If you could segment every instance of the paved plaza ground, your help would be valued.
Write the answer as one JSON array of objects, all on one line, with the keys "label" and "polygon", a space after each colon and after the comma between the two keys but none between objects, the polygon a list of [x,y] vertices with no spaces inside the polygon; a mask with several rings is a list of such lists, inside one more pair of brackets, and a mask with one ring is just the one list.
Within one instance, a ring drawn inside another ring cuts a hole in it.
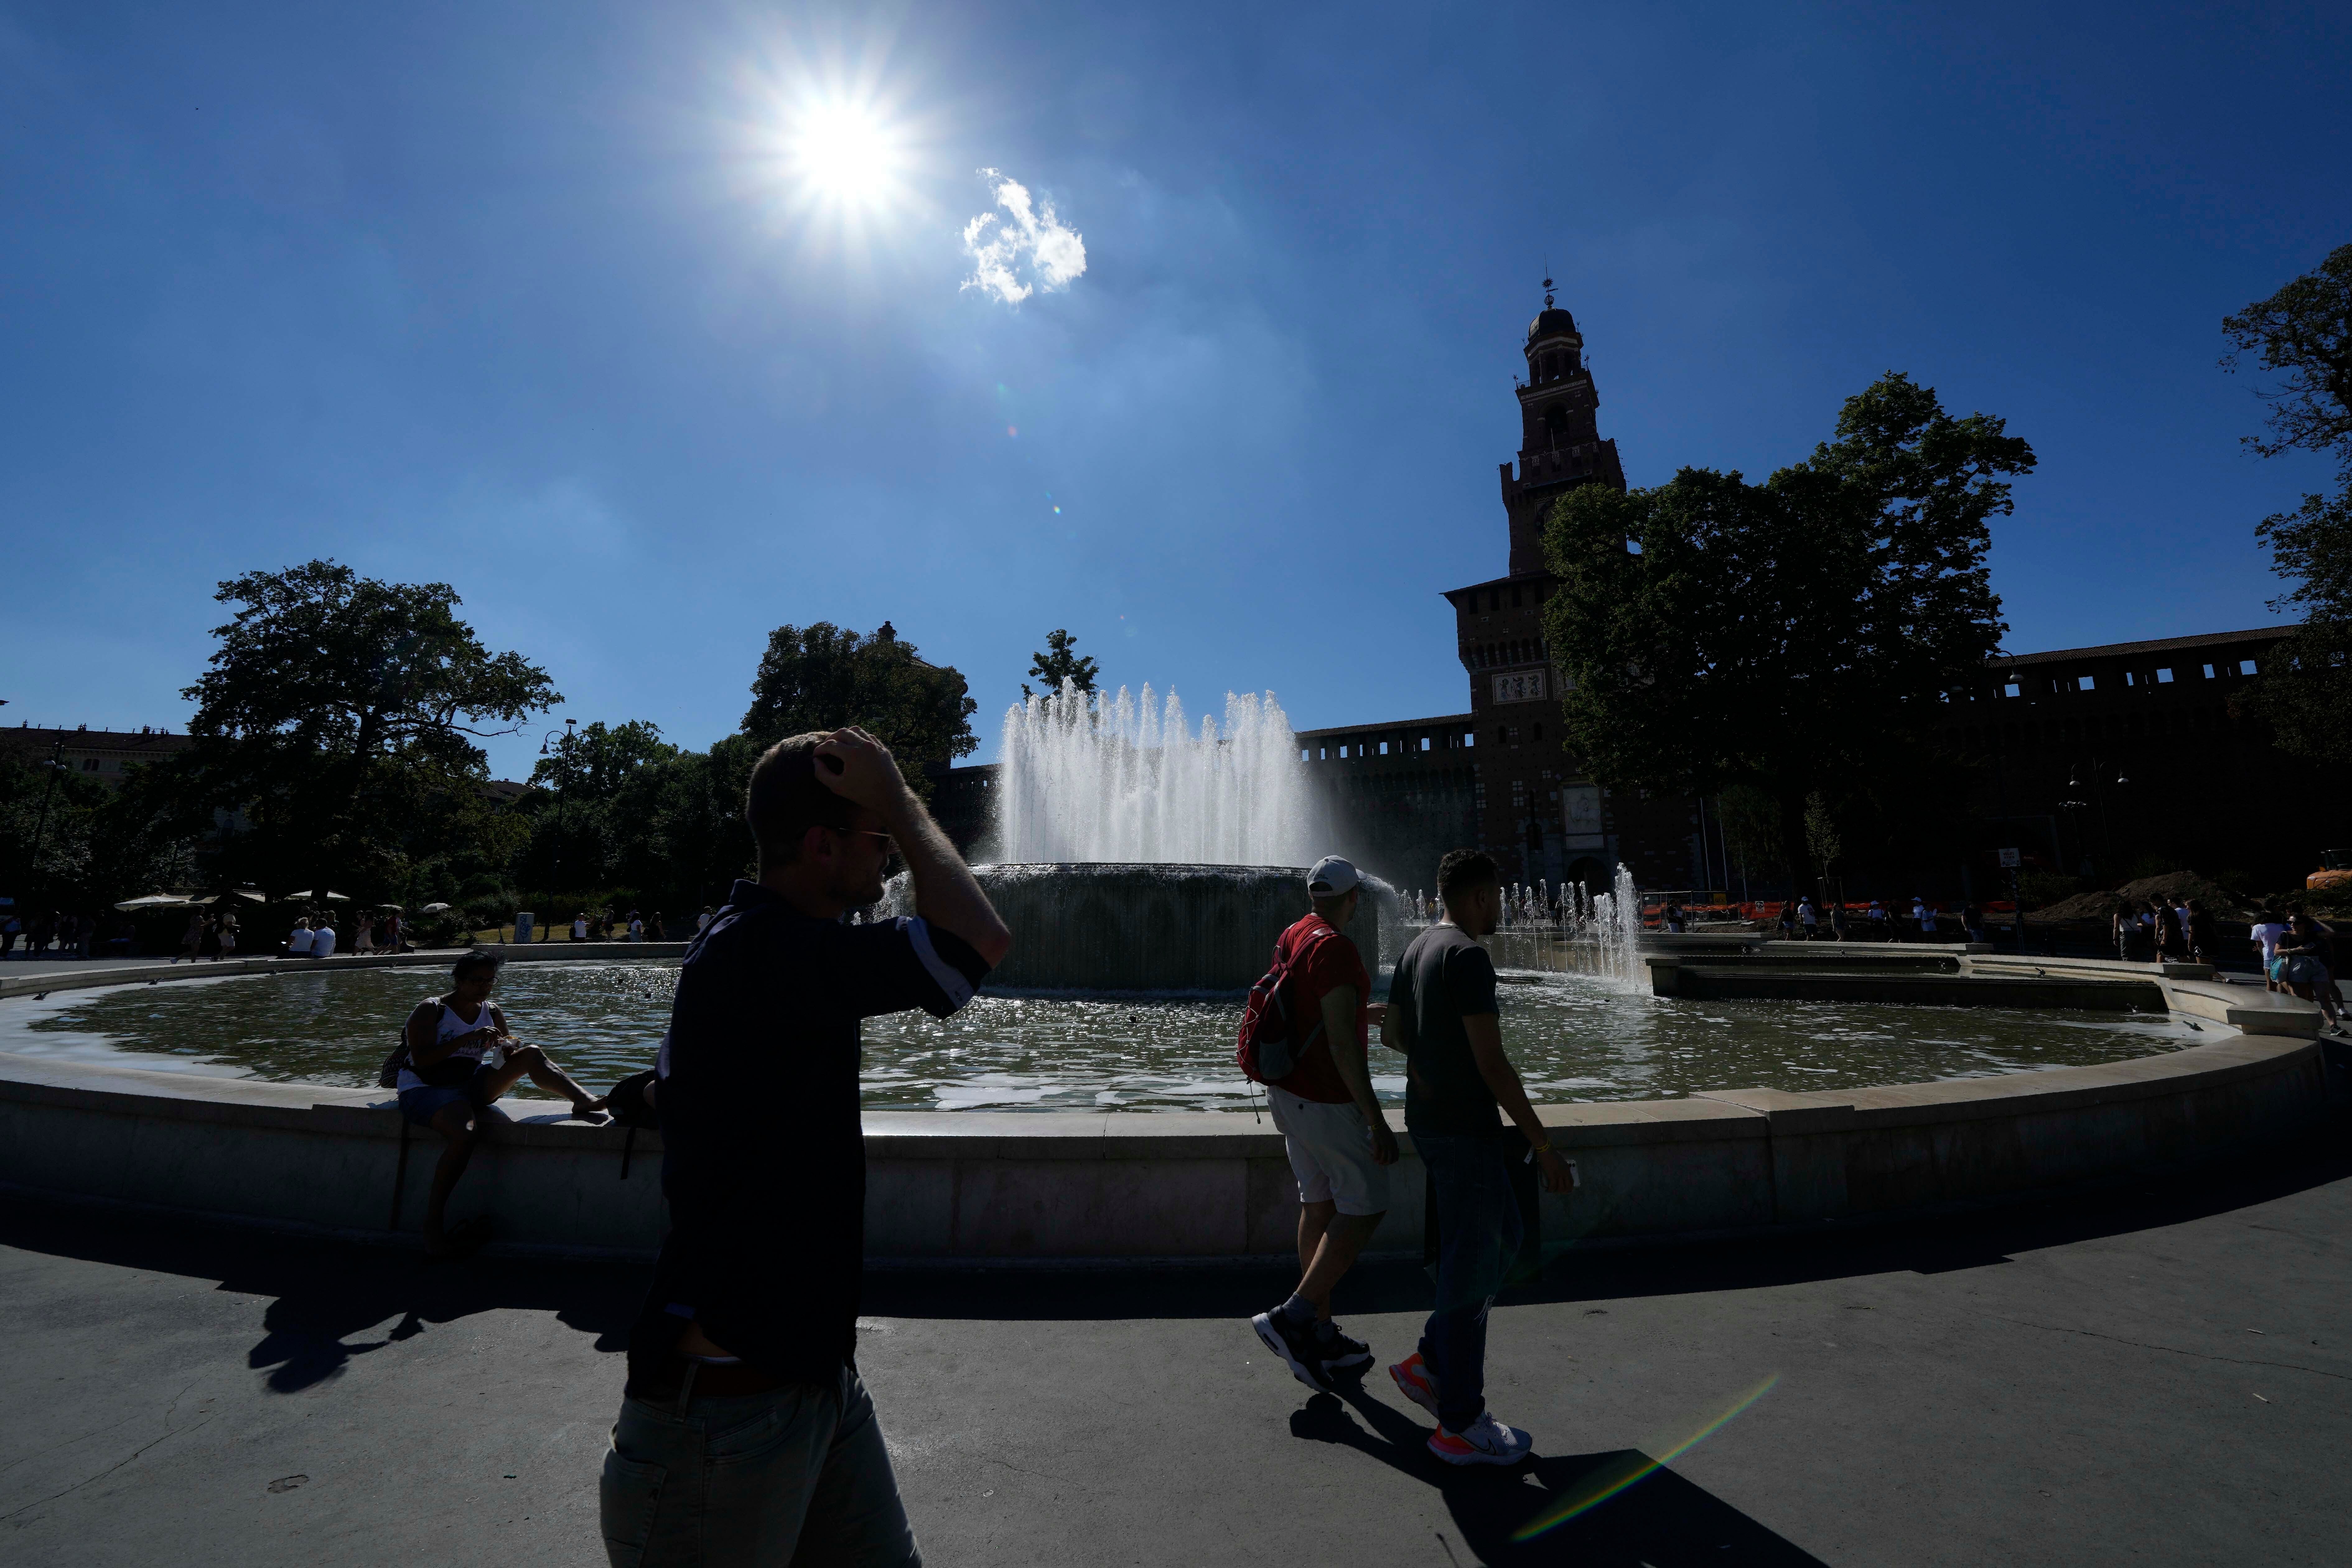
[{"label": "paved plaza ground", "polygon": [[[2340,1128],[2253,1167],[1906,1227],[1800,1241],[1567,1255],[1495,1311],[1491,1357],[1495,1406],[1537,1436],[1538,1458],[1519,1472],[1450,1471],[1423,1455],[1424,1420],[1378,1375],[1347,1400],[1310,1396],[1270,1362],[1242,1321],[1287,1283],[1270,1272],[873,1274],[862,1357],[931,1564],[1640,1564],[2023,1563],[2339,1563],[2351,1559],[2352,1147]],[[497,1262],[432,1268],[408,1257],[5,1198],[0,1213],[0,1559],[11,1564],[600,1564],[594,1481],[622,1376],[618,1343],[644,1276],[639,1268]],[[1349,1324],[1389,1355],[1409,1347],[1428,1289],[1417,1268],[1384,1264],[1342,1288]],[[1691,1437],[1773,1373],[1770,1391],[1664,1469],[1528,1543],[1511,1542],[1520,1523]]]}]

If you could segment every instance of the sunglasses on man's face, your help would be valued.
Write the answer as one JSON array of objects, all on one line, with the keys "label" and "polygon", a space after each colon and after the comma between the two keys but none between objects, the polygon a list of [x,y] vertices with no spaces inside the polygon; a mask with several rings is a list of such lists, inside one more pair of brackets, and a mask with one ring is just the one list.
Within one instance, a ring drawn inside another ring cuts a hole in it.
[{"label": "sunglasses on man's face", "polygon": [[895,839],[889,834],[874,830],[843,828],[834,830],[846,836],[869,837],[878,841],[883,854],[886,858],[898,852]]}]

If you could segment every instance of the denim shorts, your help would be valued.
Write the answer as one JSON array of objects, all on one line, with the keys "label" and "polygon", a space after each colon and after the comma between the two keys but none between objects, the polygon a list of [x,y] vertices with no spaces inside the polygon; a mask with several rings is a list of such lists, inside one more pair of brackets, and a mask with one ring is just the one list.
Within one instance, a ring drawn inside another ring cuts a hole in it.
[{"label": "denim shorts", "polygon": [[421,1127],[429,1127],[434,1116],[449,1105],[467,1102],[478,1106],[482,1104],[483,1072],[478,1072],[467,1084],[449,1087],[427,1086],[400,1090],[398,1096],[399,1108],[408,1121]]}]

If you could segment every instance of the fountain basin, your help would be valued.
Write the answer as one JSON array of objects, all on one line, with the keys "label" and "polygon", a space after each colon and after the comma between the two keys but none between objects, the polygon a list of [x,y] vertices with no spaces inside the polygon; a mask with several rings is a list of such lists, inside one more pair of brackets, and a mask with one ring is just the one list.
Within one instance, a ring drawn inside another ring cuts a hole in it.
[{"label": "fountain basin", "polygon": [[[2311,1007],[2247,986],[2084,961],[2063,967],[2084,976],[2151,980],[2172,1016],[2206,1019],[2210,1043],[2084,1066],[1874,1088],[1707,1089],[1683,1099],[1540,1105],[1539,1117],[1582,1167],[1584,1190],[1540,1200],[1547,1248],[1810,1226],[2050,1188],[2270,1147],[2315,1125],[2327,1102]],[[1158,1114],[868,1111],[868,1251],[877,1258],[945,1263],[1279,1257],[1291,1243],[1297,1204],[1278,1134],[1246,1111]],[[97,1059],[0,1053],[0,1187],[360,1239],[413,1241],[433,1162],[383,1090],[153,1070]],[[469,1171],[459,1209],[498,1213],[512,1252],[646,1257],[661,1235],[657,1138],[640,1134],[631,1159],[621,1130],[562,1122],[545,1100],[509,1100],[501,1107],[513,1120]],[[1396,1205],[1373,1245],[1375,1254],[1418,1248],[1423,1186],[1407,1136]],[[154,971],[98,971],[6,982],[5,994],[146,982]],[[280,963],[262,969],[315,981],[323,966]],[[2020,962],[1966,955],[1964,964],[2000,972]],[[333,960],[336,968],[378,968],[399,961]]]},{"label": "fountain basin", "polygon": [[[989,979],[992,988],[1062,989],[1119,993],[1244,992],[1265,972],[1280,932],[1308,911],[1305,868],[1139,863],[1000,863],[974,868],[975,878],[1017,937],[1013,949]],[[1349,930],[1371,969],[1379,965],[1378,910],[1395,908],[1395,893],[1375,879],[1367,879],[1368,892]],[[904,877],[892,883],[885,907],[896,913],[910,906]]]}]

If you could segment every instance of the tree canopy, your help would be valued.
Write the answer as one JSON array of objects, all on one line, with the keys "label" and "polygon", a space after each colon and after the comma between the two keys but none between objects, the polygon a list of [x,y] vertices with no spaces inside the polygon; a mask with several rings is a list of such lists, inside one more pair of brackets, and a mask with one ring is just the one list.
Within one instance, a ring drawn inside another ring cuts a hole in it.
[{"label": "tree canopy", "polygon": [[114,791],[71,770],[25,765],[13,757],[0,754],[0,885],[14,889],[26,903],[21,915],[51,900],[83,909],[191,881],[194,877],[194,835],[138,786],[148,769],[137,769]]},{"label": "tree canopy", "polygon": [[2276,380],[2260,395],[2268,402],[2265,436],[2245,437],[2246,445],[2266,458],[2299,448],[2336,458],[2339,468],[2335,494],[2307,494],[2297,509],[2266,517],[2256,527],[2257,539],[2271,548],[2274,573],[2293,584],[2271,607],[2302,616],[2302,625],[2244,701],[2269,724],[2283,749],[2316,760],[2342,756],[2346,715],[2352,712],[2352,243],[2335,249],[2319,267],[2222,321],[2232,348],[2222,363],[2233,371],[2248,355]]},{"label": "tree canopy", "polygon": [[928,795],[928,773],[977,749],[969,721],[977,708],[961,674],[952,668],[929,664],[886,622],[870,635],[820,622],[803,627],[783,625],[772,633],[751,685],[752,700],[742,720],[741,733],[762,747],[793,734],[858,724],[888,744],[911,784]]},{"label": "tree canopy", "polygon": [[[1066,629],[1057,628],[1047,635],[1047,650],[1034,653],[1029,674],[1042,682],[1045,696],[1050,699],[1061,691],[1066,681],[1075,685],[1078,691],[1091,695],[1097,690],[1096,679],[1099,668],[1097,659],[1075,653],[1075,637]],[[1036,695],[1024,681],[1022,688],[1024,698]]]},{"label": "tree canopy", "polygon": [[515,836],[482,798],[487,760],[475,740],[516,730],[527,717],[561,700],[546,673],[515,652],[492,653],[456,614],[460,599],[447,584],[400,584],[363,577],[327,559],[276,573],[250,573],[221,584],[215,599],[236,606],[202,677],[183,693],[198,705],[189,728],[197,743],[159,777],[184,811],[237,810],[250,826],[225,848],[231,874],[275,884],[332,882],[365,898],[400,889],[403,870],[424,860],[502,862]]},{"label": "tree canopy", "polygon": [[1769,797],[1780,830],[1748,835],[1792,855],[1809,841],[1806,803],[1816,793],[1815,823],[1896,805],[1948,694],[1979,684],[2005,629],[1986,567],[1990,518],[2011,510],[2010,477],[2032,471],[2034,454],[1995,416],[1947,415],[1931,390],[1893,372],[1844,403],[1832,440],[1759,486],[1734,473],[1685,468],[1666,485],[1619,493],[1601,486],[1578,488],[1555,503],[1546,524],[1545,552],[1559,585],[1543,609],[1547,637],[1563,678],[1567,746],[1596,779],[1612,787]]},{"label": "tree canopy", "polygon": [[641,769],[663,763],[679,754],[680,748],[662,741],[659,727],[651,721],[631,721],[609,727],[601,721],[589,723],[567,740],[558,739],[546,742],[528,781],[535,786],[564,789],[580,800],[606,801],[620,793]]}]

